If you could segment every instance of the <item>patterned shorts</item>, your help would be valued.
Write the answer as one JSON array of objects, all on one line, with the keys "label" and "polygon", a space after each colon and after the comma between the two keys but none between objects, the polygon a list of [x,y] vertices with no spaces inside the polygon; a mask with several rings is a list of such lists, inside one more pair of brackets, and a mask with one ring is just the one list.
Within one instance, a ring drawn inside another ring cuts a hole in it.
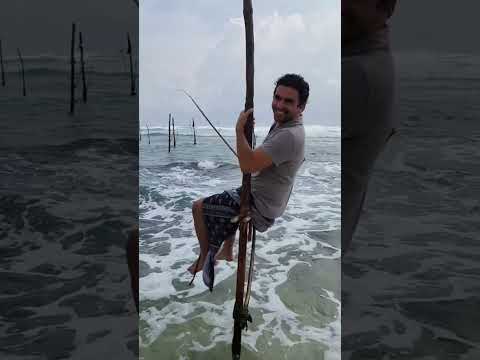
[{"label": "patterned shorts", "polygon": [[223,193],[215,194],[204,199],[202,208],[205,223],[207,228],[209,241],[209,247],[215,254],[221,246],[224,240],[235,234],[238,228],[238,222],[232,222],[232,219],[236,217],[240,211],[240,207],[230,195],[225,190]]}]

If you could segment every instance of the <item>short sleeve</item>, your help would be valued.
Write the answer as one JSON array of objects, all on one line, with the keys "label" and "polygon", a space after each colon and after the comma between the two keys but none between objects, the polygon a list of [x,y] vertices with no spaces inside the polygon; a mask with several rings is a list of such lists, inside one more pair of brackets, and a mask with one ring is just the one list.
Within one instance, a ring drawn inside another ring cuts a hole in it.
[{"label": "short sleeve", "polygon": [[294,136],[291,132],[287,131],[278,131],[271,136],[267,138],[259,148],[261,149],[271,157],[273,163],[277,166],[283,163],[295,159],[295,147]]}]

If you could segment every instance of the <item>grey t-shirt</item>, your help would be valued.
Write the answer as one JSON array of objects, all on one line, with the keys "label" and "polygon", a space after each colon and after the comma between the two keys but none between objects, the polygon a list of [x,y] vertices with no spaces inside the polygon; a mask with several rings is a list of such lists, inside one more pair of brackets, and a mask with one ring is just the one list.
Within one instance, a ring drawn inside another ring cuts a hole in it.
[{"label": "grey t-shirt", "polygon": [[277,218],[283,214],[287,205],[293,186],[296,174],[304,160],[304,155],[305,133],[303,125],[301,121],[291,121],[280,125],[276,124],[269,133],[259,148],[269,155],[272,159],[273,164],[258,173],[252,174],[251,185],[251,192],[254,199],[256,208],[265,217],[273,219]]}]

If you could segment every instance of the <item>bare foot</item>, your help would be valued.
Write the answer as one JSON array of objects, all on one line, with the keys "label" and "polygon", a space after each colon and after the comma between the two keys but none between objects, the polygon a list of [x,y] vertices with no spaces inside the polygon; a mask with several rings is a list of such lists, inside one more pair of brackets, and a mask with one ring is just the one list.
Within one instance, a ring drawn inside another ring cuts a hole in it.
[{"label": "bare foot", "polygon": [[[198,272],[202,271],[205,260],[205,256],[201,256],[199,259],[197,258],[198,259],[188,268],[188,272],[192,274],[192,275]],[[197,260],[198,262],[198,264],[197,265]]]},{"label": "bare foot", "polygon": [[233,261],[233,242],[231,246],[223,246],[220,251],[216,254],[215,259],[216,260],[224,260],[229,261],[227,262]]}]

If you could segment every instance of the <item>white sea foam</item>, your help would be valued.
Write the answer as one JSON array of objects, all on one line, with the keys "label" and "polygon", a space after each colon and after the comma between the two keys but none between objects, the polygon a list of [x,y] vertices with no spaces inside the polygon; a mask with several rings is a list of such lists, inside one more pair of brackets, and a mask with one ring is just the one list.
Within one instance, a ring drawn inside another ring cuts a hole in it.
[{"label": "white sea foam", "polygon": [[207,160],[203,160],[198,162],[198,167],[204,169],[214,169],[219,167],[220,165],[212,161]]},{"label": "white sea foam", "polygon": [[[326,137],[329,138],[339,138],[341,133],[341,128],[336,126],[312,125],[305,125],[305,133],[307,137],[318,138]],[[148,129],[145,125],[140,128],[142,136],[155,135],[168,135],[168,126],[149,126]],[[218,137],[218,135],[210,126],[197,126],[195,129],[197,137]],[[175,126],[175,134],[182,136],[193,136],[193,130],[191,127],[181,126]],[[235,137],[235,128],[231,127],[219,127],[217,129],[224,137]],[[255,129],[255,133],[258,138],[264,138],[267,134],[270,128],[269,126],[257,126]]]},{"label": "white sea foam", "polygon": [[[187,323],[198,317],[209,326],[209,345],[197,340],[195,333],[181,333],[178,340],[191,351],[208,351],[222,342],[231,342],[236,262],[229,263],[222,261],[216,267],[215,292],[210,295],[199,274],[192,287],[185,287],[191,276],[185,269],[195,261],[199,249],[194,230],[191,212],[191,200],[238,186],[239,174],[238,168],[219,166],[223,163],[214,157],[202,158],[194,162],[183,157],[185,153],[193,159],[197,154],[198,145],[192,152],[172,153],[174,166],[167,169],[155,167],[156,156],[153,152],[145,161],[149,166],[140,168],[141,185],[145,192],[140,201],[140,219],[149,222],[139,230],[149,234],[148,238],[141,238],[141,249],[140,260],[149,266],[148,274],[140,279],[141,301],[169,300],[161,309],[153,306],[143,311],[140,316],[148,325],[146,332],[142,334],[142,346],[151,346],[169,326]],[[308,161],[299,174],[285,215],[277,220],[275,225],[264,233],[257,233],[256,264],[250,307],[256,311],[255,326],[243,335],[242,343],[254,352],[261,351],[259,344],[267,338],[271,341],[278,340],[285,348],[302,343],[321,342],[331,349],[325,355],[328,360],[339,360],[340,318],[338,301],[330,290],[325,289],[323,301],[335,303],[338,313],[326,326],[306,326],[295,311],[286,304],[278,289],[291,281],[288,274],[297,266],[312,266],[313,262],[339,260],[339,238],[333,242],[327,236],[340,228],[340,168],[334,164],[334,158],[318,156]],[[218,148],[227,153],[228,149],[219,143]],[[160,255],[155,249],[161,245],[163,249]],[[217,297],[228,299],[218,303]],[[234,248],[234,254],[237,250],[238,238]],[[323,150],[319,149],[314,152],[321,154]],[[212,140],[212,144],[218,144],[217,140]]]}]

